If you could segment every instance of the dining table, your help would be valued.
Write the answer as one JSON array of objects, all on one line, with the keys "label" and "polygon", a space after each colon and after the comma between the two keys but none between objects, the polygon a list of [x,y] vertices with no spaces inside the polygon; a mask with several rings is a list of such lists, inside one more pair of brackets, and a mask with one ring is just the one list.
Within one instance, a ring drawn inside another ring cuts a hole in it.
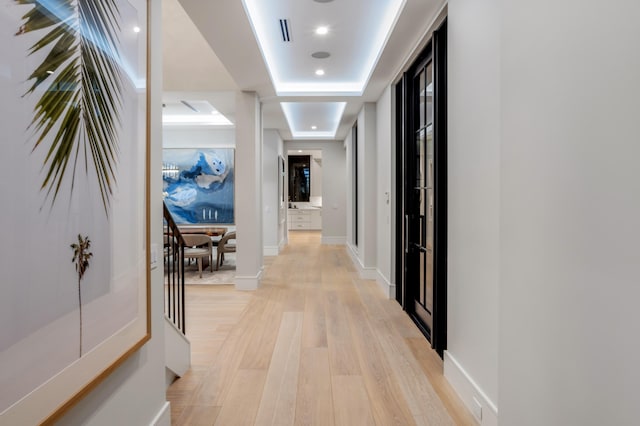
[{"label": "dining table", "polygon": [[180,232],[183,234],[203,234],[207,235],[211,237],[220,237],[224,235],[227,231],[226,227],[197,226],[196,226],[179,226]]}]

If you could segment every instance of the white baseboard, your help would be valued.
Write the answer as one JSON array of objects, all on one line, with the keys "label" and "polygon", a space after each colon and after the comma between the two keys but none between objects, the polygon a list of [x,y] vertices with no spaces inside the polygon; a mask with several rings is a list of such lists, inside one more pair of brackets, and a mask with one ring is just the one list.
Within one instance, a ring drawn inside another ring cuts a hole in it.
[{"label": "white baseboard", "polygon": [[347,244],[347,251],[353,263],[357,270],[358,274],[360,278],[365,279],[377,280],[377,269],[374,267],[365,267],[361,262],[358,256],[357,249],[352,246],[351,244]]},{"label": "white baseboard", "polygon": [[387,278],[383,275],[379,269],[376,269],[376,282],[383,292],[385,296],[389,299],[395,299],[396,295],[396,288],[395,284],[390,283]]},{"label": "white baseboard", "polygon": [[153,420],[150,424],[150,426],[171,426],[171,417],[170,402],[166,400],[165,402]]},{"label": "white baseboard", "polygon": [[328,245],[345,245],[346,243],[346,237],[334,236],[322,236],[321,239],[321,244]]},{"label": "white baseboard", "polygon": [[264,246],[263,249],[263,256],[277,256],[279,253],[279,246]]},{"label": "white baseboard", "polygon": [[377,269],[373,267],[362,267],[359,271],[360,278],[370,280],[377,280]]},{"label": "white baseboard", "polygon": [[235,280],[235,289],[237,290],[246,291],[257,290],[260,285],[262,273],[261,269],[256,276],[240,276],[236,275]]},{"label": "white baseboard", "polygon": [[358,252],[358,248],[357,246],[353,246],[350,242],[346,242],[346,246],[347,252],[351,258],[354,263],[354,265],[357,261],[359,264]]},{"label": "white baseboard", "polygon": [[[495,403],[491,401],[477,384],[451,354],[447,351],[444,352],[444,376],[469,410],[476,418],[481,426],[498,426],[498,409]],[[481,405],[481,419],[476,415],[477,409],[476,401]]]},{"label": "white baseboard", "polygon": [[360,271],[363,267],[358,256],[358,249],[348,242],[346,245],[347,247],[347,252],[350,257],[351,260],[360,275]]}]

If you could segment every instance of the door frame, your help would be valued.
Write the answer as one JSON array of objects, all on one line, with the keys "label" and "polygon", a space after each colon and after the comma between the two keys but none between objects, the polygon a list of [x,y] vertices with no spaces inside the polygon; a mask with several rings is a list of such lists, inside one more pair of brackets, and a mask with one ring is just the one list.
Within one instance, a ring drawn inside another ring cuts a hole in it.
[{"label": "door frame", "polygon": [[[396,200],[396,278],[397,286],[396,299],[431,343],[432,348],[442,357],[447,345],[447,160],[447,23],[446,17],[442,24],[434,31],[430,41],[403,75],[402,79],[396,84],[396,188],[398,196]],[[430,56],[432,57],[434,73],[434,117],[433,121],[434,133],[434,242],[433,289],[433,322],[431,330],[426,329],[414,311],[414,297],[411,287],[406,286],[405,277],[413,272],[406,270],[406,235],[405,212],[406,198],[404,187],[410,183],[406,182],[405,169],[406,143],[413,143],[414,135],[413,113],[409,110],[413,106],[412,83],[416,68]]]}]

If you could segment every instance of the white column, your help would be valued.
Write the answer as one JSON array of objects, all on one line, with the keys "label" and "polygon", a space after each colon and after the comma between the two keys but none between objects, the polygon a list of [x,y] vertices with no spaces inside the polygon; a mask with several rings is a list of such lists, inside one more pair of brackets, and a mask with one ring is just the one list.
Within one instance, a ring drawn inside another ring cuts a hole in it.
[{"label": "white column", "polygon": [[239,290],[256,290],[260,284],[263,264],[262,197],[262,129],[261,108],[257,95],[253,92],[238,92],[236,96],[236,153],[235,157],[236,169],[235,213],[237,233],[236,274],[235,287]]}]

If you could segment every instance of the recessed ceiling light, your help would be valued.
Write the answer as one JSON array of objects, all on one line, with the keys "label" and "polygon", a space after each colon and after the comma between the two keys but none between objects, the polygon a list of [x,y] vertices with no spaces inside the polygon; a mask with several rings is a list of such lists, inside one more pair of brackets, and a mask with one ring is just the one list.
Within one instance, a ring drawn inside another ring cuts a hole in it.
[{"label": "recessed ceiling light", "polygon": [[302,153],[302,150],[298,150],[298,153]]},{"label": "recessed ceiling light", "polygon": [[311,54],[312,57],[318,59],[325,59],[331,56],[329,52],[322,51],[319,51]]},{"label": "recessed ceiling light", "polygon": [[141,28],[137,26],[136,25],[133,29],[133,30],[135,33],[139,33],[141,30]]},{"label": "recessed ceiling light", "polygon": [[323,69],[319,69],[315,71],[315,74],[318,76],[322,76],[326,73],[325,72]]},{"label": "recessed ceiling light", "polygon": [[316,28],[315,32],[319,35],[325,35],[327,34],[329,30],[327,26],[320,26]]},{"label": "recessed ceiling light", "polygon": [[[291,134],[294,139],[314,139],[318,140],[327,139],[334,139],[347,102],[323,102],[281,102],[280,105],[288,123]],[[310,126],[317,126],[319,129],[312,130]],[[316,117],[311,121],[307,121],[309,117]],[[316,121],[317,117],[321,119],[321,124]]]},{"label": "recessed ceiling light", "polygon": [[313,125],[311,127],[312,130],[316,130],[317,128],[317,126]]},{"label": "recessed ceiling light", "polygon": [[[361,96],[370,79],[383,50],[407,0],[391,0],[368,2],[367,7],[367,16],[366,23],[356,28],[358,32],[356,51],[339,64],[340,69],[334,69],[325,77],[312,78],[308,73],[316,70],[292,69],[288,58],[292,52],[283,45],[279,36],[280,28],[274,28],[281,17],[282,9],[273,7],[273,2],[261,0],[241,0],[245,9],[271,78],[276,94],[282,96]],[[322,19],[306,29],[307,35],[313,38],[316,27],[320,24],[328,26],[332,37],[337,24],[322,18],[317,19]],[[362,10],[350,7],[340,11],[341,15],[350,22],[362,17]],[[308,10],[315,16],[323,17],[320,10]],[[316,0],[316,2],[323,3],[328,7],[333,7],[325,0]],[[300,4],[308,4],[305,0],[301,0]],[[301,36],[305,30],[301,28]]]},{"label": "recessed ceiling light", "polygon": [[47,70],[46,73],[50,75],[54,73],[53,71],[49,70]]},{"label": "recessed ceiling light", "polygon": [[179,101],[163,103],[163,125],[170,126],[231,126],[234,124],[216,109],[206,100],[181,100]]}]

